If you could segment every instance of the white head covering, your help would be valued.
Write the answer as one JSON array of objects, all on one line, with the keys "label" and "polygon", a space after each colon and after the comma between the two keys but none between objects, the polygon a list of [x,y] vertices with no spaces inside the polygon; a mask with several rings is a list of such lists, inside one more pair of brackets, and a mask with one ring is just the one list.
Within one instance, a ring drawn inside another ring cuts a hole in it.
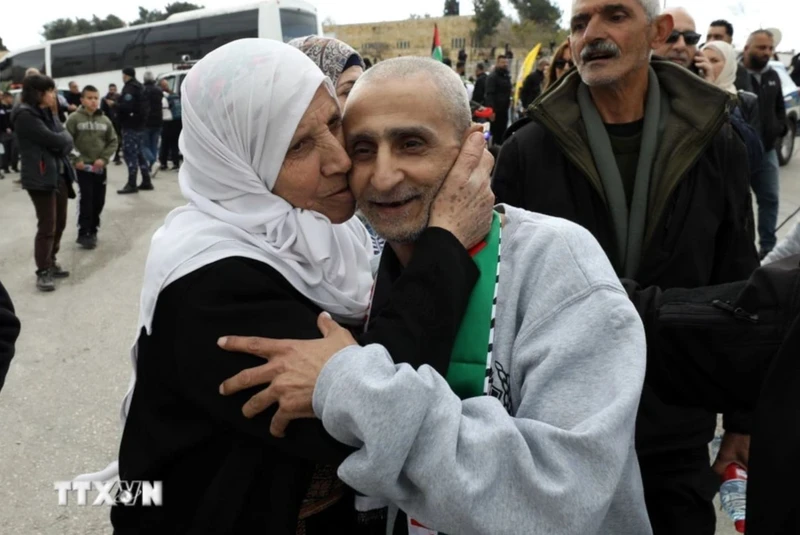
[{"label": "white head covering", "polygon": [[338,226],[318,212],[296,208],[271,192],[296,129],[319,86],[324,83],[334,96],[333,87],[318,67],[299,50],[279,42],[265,39],[242,39],[220,47],[203,58],[189,71],[182,86],[183,128],[179,145],[185,160],[179,175],[181,191],[190,204],[172,211],[152,239],[141,298],[138,334],[143,326],[150,333],[158,294],[168,284],[204,266],[229,257],[245,257],[261,261],[277,270],[304,296],[341,321],[362,321],[366,314],[372,282],[370,264],[372,245],[367,231],[356,217]]},{"label": "white head covering", "polygon": [[712,41],[705,44],[703,48],[712,48],[721,54],[724,59],[725,63],[721,72],[715,81],[714,84],[726,91],[735,95],[737,94],[737,90],[735,86],[737,67],[737,63],[735,51],[731,45],[723,41]]},{"label": "white head covering", "polygon": [[[183,128],[179,144],[185,160],[179,175],[180,188],[188,204],[171,212],[153,237],[145,271],[136,340],[144,327],[149,334],[158,296],[167,285],[204,266],[228,257],[244,257],[261,261],[277,270],[304,296],[341,321],[360,321],[365,318],[372,284],[371,268],[372,244],[368,233],[357,217],[337,226],[321,213],[295,208],[272,192],[294,132],[318,88],[324,83],[335,101],[333,86],[317,66],[299,50],[279,42],[265,39],[241,39],[214,50],[191,68],[182,86]],[[136,379],[137,341],[130,352],[134,372],[120,412],[123,425],[127,417]],[[79,476],[76,480],[109,479],[119,474],[116,461],[101,472]]]}]

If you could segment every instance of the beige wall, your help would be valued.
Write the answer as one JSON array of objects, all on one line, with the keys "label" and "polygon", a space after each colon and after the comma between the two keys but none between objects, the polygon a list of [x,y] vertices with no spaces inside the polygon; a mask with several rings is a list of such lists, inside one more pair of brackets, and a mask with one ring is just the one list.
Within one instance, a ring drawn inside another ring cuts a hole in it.
[{"label": "beige wall", "polygon": [[[324,35],[334,37],[351,45],[364,56],[373,59],[388,59],[400,56],[430,56],[433,38],[434,24],[438,24],[440,39],[445,57],[449,57],[455,66],[459,49],[463,47],[469,56],[470,63],[478,59],[488,59],[492,48],[472,49],[471,36],[474,26],[471,16],[452,16],[448,17],[427,18],[358,24],[323,26]],[[519,55],[522,51],[514,50],[515,55]]]}]

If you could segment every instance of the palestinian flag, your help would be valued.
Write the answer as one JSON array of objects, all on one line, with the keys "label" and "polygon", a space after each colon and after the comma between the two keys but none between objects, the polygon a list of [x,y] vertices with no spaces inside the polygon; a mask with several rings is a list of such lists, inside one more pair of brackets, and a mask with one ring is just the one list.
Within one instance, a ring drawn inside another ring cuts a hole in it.
[{"label": "palestinian flag", "polygon": [[443,55],[441,43],[438,28],[438,24],[435,24],[433,40],[431,52],[431,57],[436,60],[441,62],[443,59]]}]

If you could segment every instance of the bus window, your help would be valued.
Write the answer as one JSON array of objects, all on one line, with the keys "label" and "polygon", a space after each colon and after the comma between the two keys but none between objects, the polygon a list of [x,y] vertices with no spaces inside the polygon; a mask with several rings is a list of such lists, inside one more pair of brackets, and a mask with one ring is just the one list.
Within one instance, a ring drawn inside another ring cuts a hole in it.
[{"label": "bus window", "polygon": [[93,45],[92,41],[88,39],[83,38],[73,41],[53,44],[51,47],[51,63],[53,72],[51,77],[58,78],[89,74],[95,72],[94,64]]},{"label": "bus window", "polygon": [[198,41],[199,53],[195,59],[200,59],[218,47],[233,41],[244,38],[258,38],[258,10],[249,10],[240,12],[204,18],[199,20],[199,30]]},{"label": "bus window", "polygon": [[45,62],[45,53],[44,48],[14,54],[13,56],[4,58],[0,64],[0,82],[5,82],[17,84],[21,84],[26,70],[32,67],[37,68],[41,73],[46,73]]},{"label": "bus window", "polygon": [[197,33],[197,21],[191,20],[167,25],[150,28],[145,35],[145,65],[150,66],[178,63],[183,55],[193,56],[196,49]]},{"label": "bus window", "polygon": [[120,71],[126,66],[138,67],[143,65],[144,54],[143,39],[144,32],[140,30],[131,30],[107,35],[94,37],[94,56],[96,72]]},{"label": "bus window", "polygon": [[284,43],[296,38],[311,35],[316,35],[318,30],[317,25],[317,19],[314,14],[297,10],[286,8],[280,8],[280,20]]}]

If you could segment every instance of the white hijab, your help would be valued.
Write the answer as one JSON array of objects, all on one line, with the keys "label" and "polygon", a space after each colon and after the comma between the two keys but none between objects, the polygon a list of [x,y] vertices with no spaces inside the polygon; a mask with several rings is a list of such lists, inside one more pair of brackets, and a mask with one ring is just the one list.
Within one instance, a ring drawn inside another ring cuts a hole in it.
[{"label": "white hijab", "polygon": [[[317,66],[299,50],[280,42],[263,39],[241,39],[214,50],[193,66],[182,85],[183,128],[179,143],[184,159],[179,176],[181,191],[188,204],[171,212],[153,236],[145,270],[136,340],[144,327],[149,335],[158,296],[164,287],[192,272],[226,257],[246,257],[266,263],[286,278],[301,294],[341,321],[357,322],[365,319],[372,285],[371,267],[372,243],[368,233],[357,217],[337,226],[321,213],[295,208],[272,192],[293,135],[318,88],[324,83],[335,100],[334,87]],[[126,422],[136,378],[137,341],[130,351],[134,371],[121,410],[122,424]],[[100,472],[78,476],[77,480],[109,480],[119,474],[116,461]]]},{"label": "white hijab", "polygon": [[218,48],[199,61],[189,72],[182,86],[183,128],[179,145],[185,160],[178,175],[182,194],[190,203],[171,212],[152,239],[141,297],[138,336],[143,326],[149,335],[158,295],[165,286],[204,266],[229,257],[246,257],[266,263],[286,278],[301,294],[341,321],[358,322],[365,318],[372,282],[370,263],[373,248],[367,231],[356,217],[338,226],[318,212],[295,208],[272,192],[294,132],[318,88],[324,83],[333,96],[333,87],[318,67],[299,50],[279,42],[265,39],[242,39]]},{"label": "white hijab", "polygon": [[737,69],[737,63],[735,51],[731,45],[723,41],[712,41],[705,44],[703,48],[712,48],[718,52],[723,58],[725,63],[721,72],[715,81],[714,84],[726,91],[736,96],[737,92],[735,85]]}]

